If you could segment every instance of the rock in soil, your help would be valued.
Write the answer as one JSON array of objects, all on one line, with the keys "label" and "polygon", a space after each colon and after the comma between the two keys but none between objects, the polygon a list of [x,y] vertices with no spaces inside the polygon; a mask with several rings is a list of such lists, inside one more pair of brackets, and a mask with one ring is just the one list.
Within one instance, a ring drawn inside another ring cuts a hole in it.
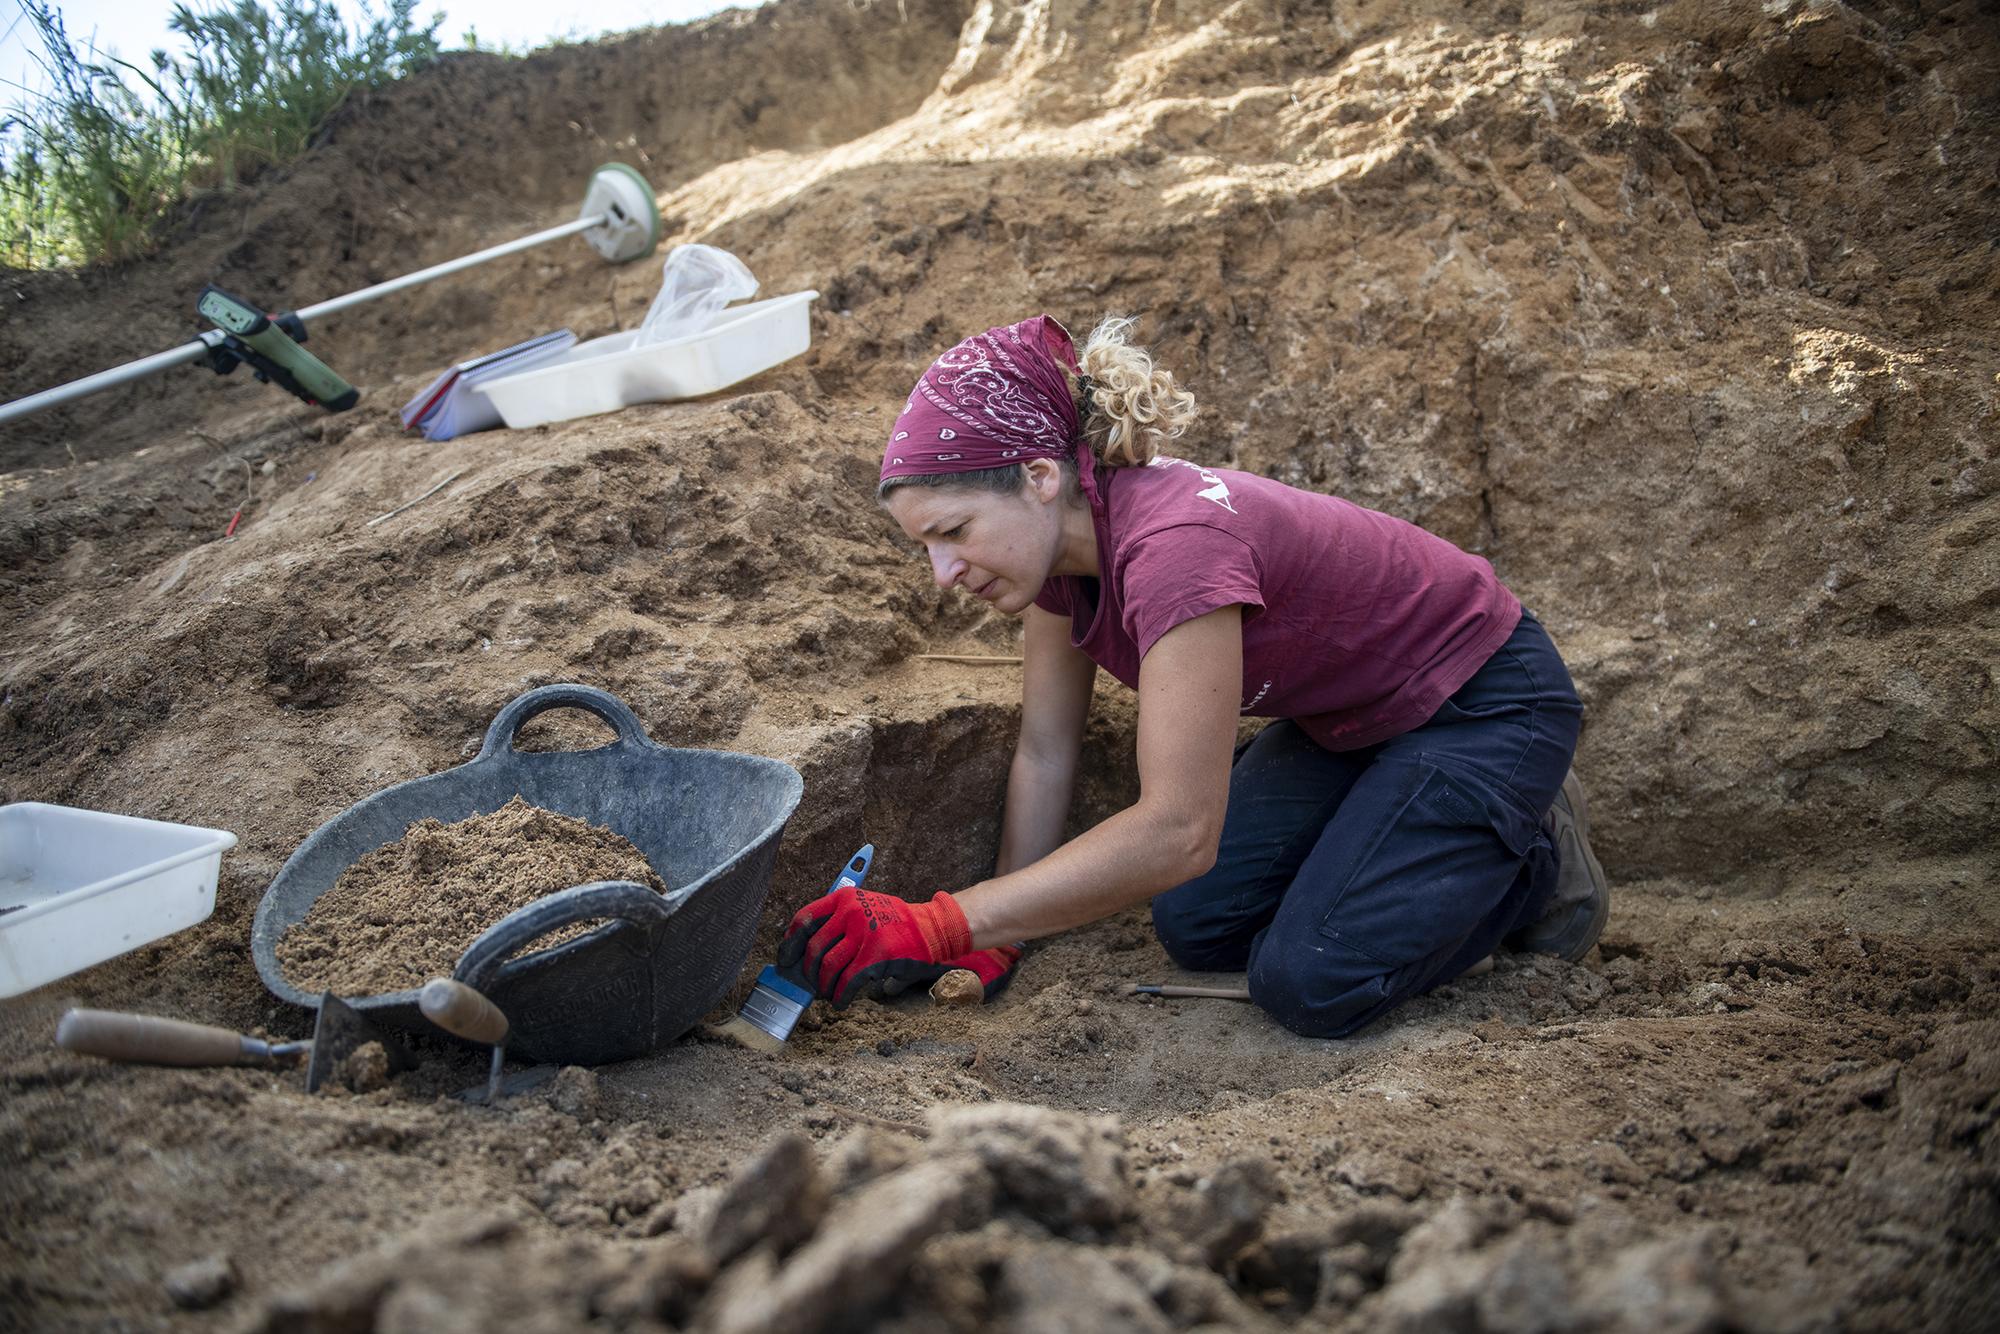
[{"label": "rock in soil", "polygon": [[548,1102],[555,1110],[576,1118],[586,1120],[596,1116],[601,1108],[601,1092],[597,1074],[590,1069],[576,1066],[566,1066],[559,1070],[548,1089]]},{"label": "rock in soil", "polygon": [[355,1094],[368,1093],[384,1087],[389,1083],[389,1062],[386,1050],[380,1041],[370,1041],[362,1044],[335,1063],[321,1087],[322,1092],[334,1087],[344,1088]]},{"label": "rock in soil", "polygon": [[235,1268],[228,1256],[213,1256],[184,1265],[167,1274],[164,1283],[168,1295],[176,1307],[185,1310],[206,1310],[220,1303],[235,1290],[238,1280]]},{"label": "rock in soil", "polygon": [[977,973],[967,969],[954,969],[947,972],[932,985],[928,993],[933,1001],[942,1006],[961,1008],[981,1005],[984,1000],[984,985]]}]

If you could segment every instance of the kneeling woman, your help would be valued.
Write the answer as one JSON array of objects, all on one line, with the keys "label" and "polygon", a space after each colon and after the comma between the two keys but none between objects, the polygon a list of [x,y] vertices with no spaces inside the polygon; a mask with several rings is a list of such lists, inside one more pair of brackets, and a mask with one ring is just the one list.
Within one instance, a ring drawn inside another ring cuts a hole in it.
[{"label": "kneeling woman", "polygon": [[[1189,970],[1246,972],[1252,999],[1287,1027],[1312,1037],[1350,1035],[1411,997],[1461,974],[1502,944],[1581,958],[1601,932],[1609,894],[1586,839],[1581,793],[1570,773],[1582,708],[1551,639],[1484,561],[1402,520],[1242,472],[1204,467],[1157,452],[1193,418],[1194,400],[1125,337],[1128,321],[1100,324],[1078,355],[1067,332],[1045,315],[969,338],[936,360],[912,392],[884,453],[879,494],[896,523],[927,550],[938,586],[959,588],[1024,621],[1024,701],[995,878],[918,903],[850,887],[807,906],[792,920],[779,956],[838,1006],[971,967],[996,991],[1019,959],[1016,944],[1090,922],[1147,899],[1167,953]],[[1138,691],[1138,801],[1066,844],[1061,839],[1097,667]],[[1237,754],[1240,714],[1278,718]]]}]

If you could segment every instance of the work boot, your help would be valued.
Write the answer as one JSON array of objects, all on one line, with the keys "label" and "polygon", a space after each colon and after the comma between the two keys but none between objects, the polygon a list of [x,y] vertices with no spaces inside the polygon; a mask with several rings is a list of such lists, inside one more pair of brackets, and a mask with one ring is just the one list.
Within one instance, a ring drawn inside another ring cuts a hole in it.
[{"label": "work boot", "polygon": [[1589,846],[1587,808],[1580,781],[1573,767],[1567,774],[1548,816],[1549,835],[1558,855],[1557,882],[1547,910],[1539,920],[1516,933],[1511,943],[1519,950],[1555,954],[1570,962],[1580,961],[1596,943],[1608,917],[1609,886],[1601,865]]}]

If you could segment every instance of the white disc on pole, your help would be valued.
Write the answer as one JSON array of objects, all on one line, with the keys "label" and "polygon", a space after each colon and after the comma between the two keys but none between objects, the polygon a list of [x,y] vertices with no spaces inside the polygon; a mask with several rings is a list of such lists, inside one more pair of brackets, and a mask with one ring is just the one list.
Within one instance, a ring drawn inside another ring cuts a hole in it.
[{"label": "white disc on pole", "polygon": [[661,222],[654,192],[641,174],[625,164],[613,162],[600,167],[592,176],[579,217],[605,216],[606,221],[582,234],[605,259],[619,264],[645,257],[654,251],[661,237]]}]

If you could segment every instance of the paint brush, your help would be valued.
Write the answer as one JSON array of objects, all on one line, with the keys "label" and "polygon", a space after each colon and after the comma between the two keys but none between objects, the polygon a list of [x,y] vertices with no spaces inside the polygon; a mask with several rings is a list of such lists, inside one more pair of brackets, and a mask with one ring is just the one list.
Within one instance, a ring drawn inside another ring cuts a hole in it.
[{"label": "paint brush", "polygon": [[[781,1049],[815,996],[802,977],[773,965],[766,965],[738,1015],[711,1030],[751,1050],[773,1053]],[[834,893],[844,887],[860,885],[866,877],[875,851],[872,844],[865,844],[849,859],[827,892]]]}]

